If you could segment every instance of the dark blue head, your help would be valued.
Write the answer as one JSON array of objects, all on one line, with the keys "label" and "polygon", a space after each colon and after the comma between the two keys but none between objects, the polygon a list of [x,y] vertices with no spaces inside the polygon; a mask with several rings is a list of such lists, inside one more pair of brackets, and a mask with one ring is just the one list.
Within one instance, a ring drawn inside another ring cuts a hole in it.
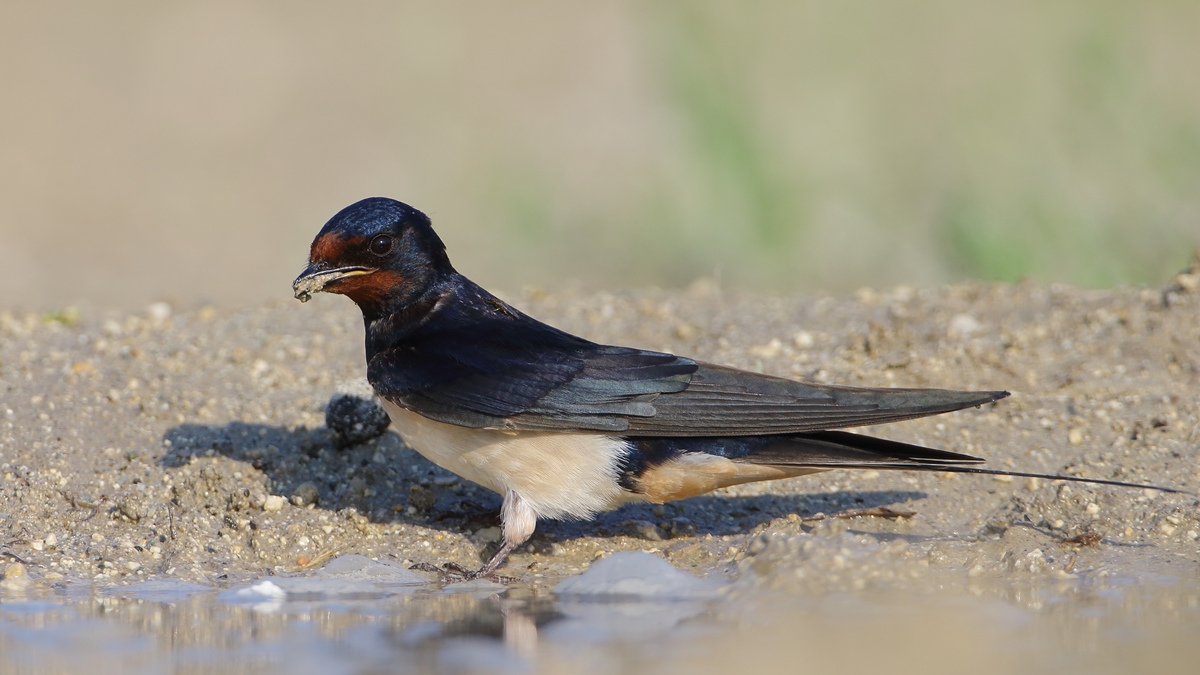
[{"label": "dark blue head", "polygon": [[315,292],[339,293],[350,297],[367,313],[378,313],[392,309],[402,309],[424,294],[441,279],[454,272],[445,251],[444,244],[433,230],[427,216],[415,208],[389,198],[375,197],[357,202],[343,209],[327,222],[312,243],[309,265],[293,284],[296,297],[305,302]]}]

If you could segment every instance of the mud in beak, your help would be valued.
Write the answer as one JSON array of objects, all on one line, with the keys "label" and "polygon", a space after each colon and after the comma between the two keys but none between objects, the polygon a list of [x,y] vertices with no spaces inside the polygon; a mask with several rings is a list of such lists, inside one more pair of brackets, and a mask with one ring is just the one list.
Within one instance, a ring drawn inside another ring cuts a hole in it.
[{"label": "mud in beak", "polygon": [[294,296],[302,302],[307,302],[313,294],[324,291],[328,285],[341,279],[349,277],[370,274],[378,270],[374,268],[358,266],[351,266],[331,269],[324,263],[311,263],[293,283]]}]

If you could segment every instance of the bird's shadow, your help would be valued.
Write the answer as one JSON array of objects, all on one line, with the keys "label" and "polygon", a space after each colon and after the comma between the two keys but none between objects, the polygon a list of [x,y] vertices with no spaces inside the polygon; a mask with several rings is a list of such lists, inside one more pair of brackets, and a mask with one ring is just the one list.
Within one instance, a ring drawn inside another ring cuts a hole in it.
[{"label": "bird's shadow", "polygon": [[[201,457],[221,455],[262,472],[266,479],[265,492],[290,498],[294,495],[316,495],[314,508],[335,511],[353,508],[374,522],[412,523],[446,531],[470,533],[499,525],[500,497],[437,466],[406,446],[392,430],[365,443],[339,448],[336,435],[324,428],[286,427],[239,422],[222,425],[180,424],[166,431],[167,451],[158,461],[169,468],[187,465]],[[551,542],[598,535],[665,536],[743,534],[761,524],[792,514],[807,515],[898,504],[928,496],[920,491],[856,491],[848,490],[797,495],[701,496],[660,506],[632,503],[587,522],[553,521],[541,522],[531,543],[535,549],[551,546]]]}]

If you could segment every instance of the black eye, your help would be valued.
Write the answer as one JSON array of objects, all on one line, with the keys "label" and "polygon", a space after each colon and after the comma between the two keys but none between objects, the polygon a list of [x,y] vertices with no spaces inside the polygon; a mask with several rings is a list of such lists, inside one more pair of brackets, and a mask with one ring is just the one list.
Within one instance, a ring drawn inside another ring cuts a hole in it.
[{"label": "black eye", "polygon": [[394,242],[392,237],[387,235],[379,235],[372,240],[369,246],[369,250],[374,254],[380,256],[386,255],[392,250]]}]

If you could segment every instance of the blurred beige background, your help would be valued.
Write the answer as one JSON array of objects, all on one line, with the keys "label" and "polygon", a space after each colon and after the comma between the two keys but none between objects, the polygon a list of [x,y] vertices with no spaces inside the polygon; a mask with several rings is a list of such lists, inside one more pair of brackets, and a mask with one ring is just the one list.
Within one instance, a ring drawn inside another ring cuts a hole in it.
[{"label": "blurred beige background", "polygon": [[853,2],[307,2],[7,2],[0,15],[0,306],[51,310],[77,301],[105,307],[137,307],[152,301],[240,306],[287,298],[315,231],[339,208],[363,196],[388,194],[430,213],[458,268],[485,285],[506,289],[577,282],[592,288],[682,284],[717,274],[723,284],[756,289],[841,291],[865,285],[934,284],[965,277],[1059,281],[1095,286],[1159,282],[1184,264],[1200,235],[1200,3],[1160,1]]}]

